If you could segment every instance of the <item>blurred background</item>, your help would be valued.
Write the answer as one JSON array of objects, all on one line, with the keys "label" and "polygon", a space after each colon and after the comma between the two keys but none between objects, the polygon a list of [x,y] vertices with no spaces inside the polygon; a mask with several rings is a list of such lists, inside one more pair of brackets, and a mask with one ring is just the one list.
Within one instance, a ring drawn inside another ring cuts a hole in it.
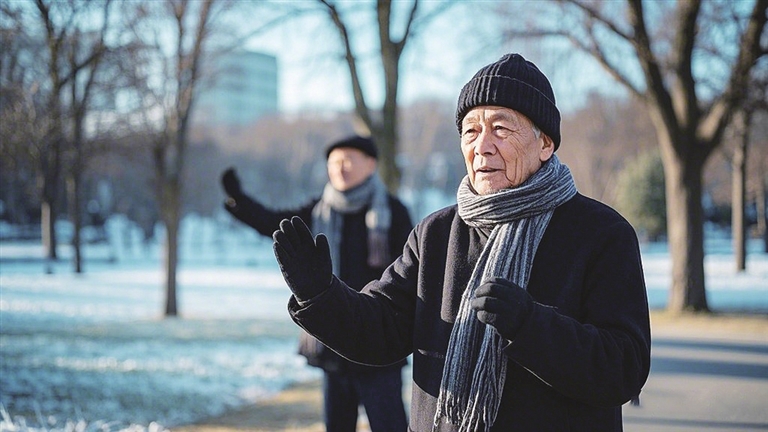
[{"label": "blurred background", "polygon": [[[766,203],[768,180],[768,37],[765,0],[680,2],[562,1],[460,1],[200,0],[196,1],[12,0],[0,3],[0,246],[2,366],[13,374],[10,336],[39,334],[40,328],[15,321],[27,303],[14,303],[14,292],[23,297],[40,279],[12,279],[16,272],[53,275],[110,272],[120,263],[154,265],[150,281],[137,284],[154,293],[145,313],[117,315],[126,319],[206,315],[205,308],[184,310],[179,299],[192,279],[184,271],[221,265],[266,268],[274,275],[268,243],[238,228],[223,209],[220,173],[230,165],[238,169],[245,191],[271,207],[291,207],[319,195],[326,180],[324,149],[329,142],[353,133],[373,136],[381,150],[380,171],[388,187],[408,204],[414,222],[440,207],[454,203],[456,186],[465,173],[454,116],[457,95],[476,70],[509,52],[519,52],[549,76],[563,117],[560,159],[570,167],[580,192],[615,207],[634,225],[647,250],[665,253],[654,288],[664,289],[655,306],[678,311],[712,311],[708,281],[717,286],[704,266],[713,240],[728,253],[728,271],[738,275],[748,270],[749,256],[767,252]],[[82,286],[91,300],[111,278],[66,280],[67,287]],[[3,404],[20,400],[19,382],[3,395]],[[768,285],[765,273],[758,273],[748,285]],[[271,290],[283,282],[264,276]],[[764,298],[764,291],[753,291],[750,299]],[[64,287],[48,286],[47,296]]]}]

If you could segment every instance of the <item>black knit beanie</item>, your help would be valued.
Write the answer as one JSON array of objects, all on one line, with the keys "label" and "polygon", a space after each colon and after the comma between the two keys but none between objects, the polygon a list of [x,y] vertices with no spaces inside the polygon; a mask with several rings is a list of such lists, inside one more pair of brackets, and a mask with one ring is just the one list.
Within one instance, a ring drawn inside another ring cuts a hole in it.
[{"label": "black knit beanie", "polygon": [[332,151],[337,148],[353,148],[359,150],[375,159],[378,159],[378,154],[376,146],[372,139],[366,137],[356,136],[351,136],[332,143],[326,148],[326,160]]},{"label": "black knit beanie", "polygon": [[560,125],[561,116],[556,106],[554,94],[548,79],[535,65],[518,54],[506,54],[499,60],[480,69],[462,89],[458,99],[456,117],[456,123],[460,134],[463,117],[473,108],[479,106],[499,106],[509,108],[524,114],[544,133],[553,139],[556,151],[561,142]]}]

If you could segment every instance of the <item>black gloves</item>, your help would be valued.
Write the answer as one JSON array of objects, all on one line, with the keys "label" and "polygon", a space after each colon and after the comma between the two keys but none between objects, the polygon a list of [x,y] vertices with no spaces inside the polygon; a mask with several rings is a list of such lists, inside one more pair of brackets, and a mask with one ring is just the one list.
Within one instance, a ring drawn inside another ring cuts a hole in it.
[{"label": "black gloves", "polygon": [[514,283],[503,278],[495,277],[481,284],[475,291],[475,296],[470,305],[477,313],[478,320],[495,328],[502,337],[508,340],[514,340],[520,328],[533,307],[533,300],[528,292]]},{"label": "black gloves", "polygon": [[240,181],[236,173],[234,168],[230,167],[223,174],[221,178],[222,185],[225,191],[229,197],[236,199],[243,195],[242,191]]},{"label": "black gloves", "polygon": [[284,219],[280,224],[280,229],[274,232],[273,237],[274,242],[273,249],[281,271],[286,282],[296,298],[299,302],[308,301],[326,289],[332,283],[332,266],[329,246],[326,236],[322,234],[313,239],[311,232],[300,217],[295,216],[290,220]]}]

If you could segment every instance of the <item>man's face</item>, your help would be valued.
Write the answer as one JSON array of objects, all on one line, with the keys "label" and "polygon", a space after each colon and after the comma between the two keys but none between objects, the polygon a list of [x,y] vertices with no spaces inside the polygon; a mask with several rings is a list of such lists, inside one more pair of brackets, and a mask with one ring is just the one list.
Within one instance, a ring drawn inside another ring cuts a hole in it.
[{"label": "man's face", "polygon": [[542,164],[550,158],[554,152],[553,142],[543,134],[537,137],[531,121],[519,112],[508,108],[492,106],[479,106],[469,111],[462,121],[461,148],[465,160],[467,171],[471,185],[478,194],[483,195],[497,192],[503,189],[519,186],[540,168]]},{"label": "man's face", "polygon": [[327,161],[327,166],[330,184],[337,190],[343,192],[353,188],[361,184],[377,170],[377,163],[376,159],[357,149],[341,147],[331,151]]}]

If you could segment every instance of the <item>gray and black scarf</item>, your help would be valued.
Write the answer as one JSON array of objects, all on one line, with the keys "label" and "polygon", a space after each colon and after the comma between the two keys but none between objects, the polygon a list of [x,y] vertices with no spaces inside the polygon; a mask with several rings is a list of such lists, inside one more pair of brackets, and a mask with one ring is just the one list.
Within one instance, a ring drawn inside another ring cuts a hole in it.
[{"label": "gray and black scarf", "polygon": [[478,321],[470,306],[476,289],[483,281],[495,276],[505,278],[526,289],[536,250],[555,208],[576,195],[576,188],[569,169],[554,156],[520,186],[487,195],[478,195],[471,189],[468,176],[462,180],[457,195],[459,217],[469,226],[491,231],[490,236],[475,266],[467,287],[463,294],[458,313],[449,341],[434,421],[435,429],[444,421],[458,425],[460,431],[476,431],[482,424],[487,432],[496,419],[506,378],[507,358],[502,352],[505,342],[493,328]]},{"label": "gray and black scarf", "polygon": [[333,273],[339,277],[340,253],[340,248],[343,229],[343,215],[357,212],[369,205],[365,220],[368,231],[368,265],[375,268],[385,268],[391,261],[388,238],[388,233],[391,223],[391,215],[386,187],[381,180],[378,174],[374,173],[366,181],[352,189],[342,192],[332,187],[330,183],[326,184],[321,199],[314,207],[312,213],[312,224],[315,234],[324,233],[328,238],[333,264]]}]

